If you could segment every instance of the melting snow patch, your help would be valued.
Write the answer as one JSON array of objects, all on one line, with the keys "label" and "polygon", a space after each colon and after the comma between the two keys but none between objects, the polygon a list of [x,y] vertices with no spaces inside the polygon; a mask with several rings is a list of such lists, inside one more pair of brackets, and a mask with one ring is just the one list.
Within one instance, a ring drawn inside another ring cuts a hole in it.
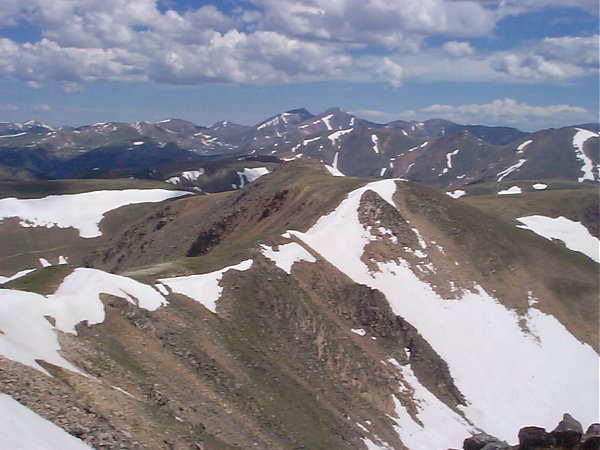
[{"label": "melting snow patch", "polygon": [[336,146],[337,141],[345,134],[351,133],[353,130],[353,128],[348,129],[340,130],[330,134],[328,137],[329,140],[331,140],[332,144]]},{"label": "melting snow patch", "polygon": [[412,417],[400,402],[397,397],[393,396],[397,418],[391,417],[397,423],[394,427],[403,443],[409,448],[415,450],[422,450],[446,448],[450,445],[459,446],[465,438],[472,434],[473,428],[468,422],[442,402],[423,386],[413,372],[409,365],[399,367],[405,381],[416,405],[418,422]]},{"label": "melting snow patch", "polygon": [[352,332],[360,336],[364,336],[366,335],[366,331],[364,329],[360,328],[358,329],[351,329]]},{"label": "melting snow patch", "polygon": [[223,289],[219,284],[224,274],[230,270],[244,271],[249,269],[252,265],[253,261],[249,259],[233,266],[229,266],[215,272],[179,277],[163,279],[157,280],[161,283],[169,287],[173,292],[185,295],[202,304],[214,314],[216,311],[216,302],[219,298]]},{"label": "melting snow patch", "polygon": [[498,195],[508,195],[521,194],[522,192],[521,188],[517,186],[513,186],[506,190],[502,190],[498,192]]},{"label": "melting snow patch", "polygon": [[2,420],[0,424],[0,447],[5,449],[22,450],[30,449],[41,450],[51,450],[55,449],[68,450],[92,450],[84,442],[68,433],[56,425],[40,416],[8,395],[0,393],[0,416]]},{"label": "melting snow patch", "polygon": [[328,130],[332,130],[333,129],[330,123],[330,120],[333,116],[333,114],[331,114],[326,116],[321,119],[326,126]]},{"label": "melting snow patch", "polygon": [[526,147],[532,143],[534,141],[530,140],[526,140],[517,147],[518,154],[519,153],[523,153]]},{"label": "melting snow patch", "polygon": [[276,252],[273,248],[265,245],[261,245],[261,253],[267,258],[274,262],[276,266],[285,271],[288,275],[291,274],[291,269],[294,263],[301,261],[306,261],[311,263],[316,262],[316,258],[307,251],[300,245],[294,242],[282,245],[281,244]]},{"label": "melting snow patch", "polygon": [[497,182],[501,182],[504,178],[513,172],[517,171],[518,170],[523,166],[526,161],[527,163],[527,159],[519,159],[519,161],[515,164],[502,171],[497,174],[498,177]]},{"label": "melting snow patch", "polygon": [[42,267],[48,267],[52,265],[47,259],[43,258],[39,258],[39,261]]},{"label": "melting snow patch", "polygon": [[538,215],[516,218],[524,225],[518,225],[519,228],[527,229],[549,240],[556,239],[561,240],[567,248],[584,254],[595,261],[600,263],[600,240],[590,234],[587,228],[580,223],[563,217],[554,218]]},{"label": "melting snow patch", "polygon": [[379,143],[377,135],[373,134],[371,136],[371,140],[373,144],[373,151],[377,154],[381,153],[380,152],[379,147]]},{"label": "melting snow patch", "polygon": [[[57,339],[56,330],[75,334],[75,325],[86,320],[88,324],[101,323],[104,319],[104,308],[99,294],[104,293],[124,298],[130,302],[148,310],[154,310],[167,303],[165,299],[151,287],[128,278],[107,273],[93,269],[79,268],[65,278],[55,293],[46,297],[39,294],[15,290],[0,290],[0,354],[7,358],[30,366],[47,373],[35,360],[41,359],[75,372],[80,371],[60,355],[60,346]],[[54,326],[47,319],[48,315],[54,319]]]},{"label": "melting snow patch", "polygon": [[593,170],[594,166],[592,160],[584,153],[584,144],[588,139],[599,136],[599,134],[585,129],[577,129],[577,131],[573,138],[573,147],[575,147],[575,151],[577,158],[583,162],[583,166],[581,168],[582,176],[578,178],[579,183],[586,180],[595,181],[595,176]]},{"label": "melting snow patch", "polygon": [[457,199],[465,195],[466,195],[466,191],[462,190],[456,190],[452,192],[446,192],[447,195],[455,199]]},{"label": "melting snow patch", "polygon": [[346,176],[337,168],[338,162],[339,152],[336,152],[332,165],[333,166],[325,165],[325,166],[329,173],[334,176],[341,177]]},{"label": "melting snow patch", "polygon": [[548,186],[545,184],[542,183],[538,183],[531,186],[536,190],[543,190],[547,188]]},{"label": "melting snow patch", "polygon": [[6,218],[18,216],[21,220],[20,225],[24,227],[42,227],[77,228],[81,237],[90,238],[101,236],[101,232],[98,225],[106,213],[110,211],[126,205],[148,202],[152,203],[189,194],[188,192],[157,189],[133,189],[129,190],[97,191],[77,194],[59,195],[53,195],[38,199],[24,199],[8,198],[0,199],[0,221]]},{"label": "melting snow patch", "polygon": [[20,271],[10,277],[0,276],[0,284],[3,284],[13,280],[24,276],[36,270],[37,269],[27,269]]}]

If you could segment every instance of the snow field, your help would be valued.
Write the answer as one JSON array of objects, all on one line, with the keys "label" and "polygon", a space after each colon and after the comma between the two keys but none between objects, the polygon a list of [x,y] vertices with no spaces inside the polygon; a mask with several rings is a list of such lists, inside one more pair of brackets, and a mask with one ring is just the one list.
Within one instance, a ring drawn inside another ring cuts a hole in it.
[{"label": "snow field", "polygon": [[223,289],[219,284],[224,274],[230,270],[244,271],[249,269],[252,265],[253,261],[249,259],[233,266],[229,266],[217,271],[205,274],[200,274],[173,278],[159,279],[158,281],[170,288],[173,292],[185,295],[202,304],[213,313],[216,313],[216,302],[220,296]]},{"label": "snow field", "polygon": [[0,393],[0,428],[0,448],[15,450],[90,450],[91,448],[78,439],[52,423],[38,415],[8,395]]},{"label": "snow field", "polygon": [[406,261],[378,263],[378,271],[371,272],[361,260],[365,245],[374,237],[359,221],[357,212],[362,194],[371,189],[395,207],[392,197],[396,187],[393,180],[383,180],[353,191],[331,214],[321,217],[308,232],[289,231],[354,281],[379,290],[385,295],[394,313],[403,317],[416,327],[423,336],[447,363],[456,384],[467,400],[466,406],[461,407],[466,420],[462,421],[447,412],[417,384],[408,371],[402,371],[415,392],[414,397],[422,407],[424,430],[419,430],[398,410],[398,431],[401,438],[414,449],[460,447],[469,423],[504,440],[514,440],[514,432],[526,424],[533,424],[553,428],[566,410],[586,424],[598,421],[598,356],[589,345],[580,343],[554,318],[532,307],[523,317],[508,309],[475,284],[471,291],[464,291],[458,300],[449,301],[442,298],[426,283],[421,281]]},{"label": "snow field", "polygon": [[517,227],[529,230],[549,240],[558,239],[564,242],[565,246],[571,250],[579,252],[584,254],[600,264],[600,240],[590,234],[587,228],[579,222],[576,222],[561,216],[557,218],[553,218],[539,215],[524,216],[516,219],[523,224]]},{"label": "snow field", "polygon": [[267,258],[274,262],[276,266],[285,271],[288,275],[291,274],[291,269],[294,263],[301,261],[316,262],[316,258],[307,251],[300,245],[294,242],[279,246],[277,251],[273,250],[273,248],[265,245],[261,245],[261,253]]},{"label": "snow field", "polygon": [[72,227],[78,229],[81,237],[90,238],[101,236],[99,224],[107,212],[127,205],[150,202],[155,203],[189,194],[188,192],[157,189],[130,189],[128,190],[103,190],[77,194],[53,195],[38,199],[26,199],[8,198],[0,199],[0,221],[12,217],[17,217],[21,219],[20,225],[24,227],[51,227],[67,228]]},{"label": "snow field", "polygon": [[[59,354],[60,346],[57,339],[56,330],[68,333],[76,333],[75,326],[84,321],[91,325],[103,322],[105,317],[104,308],[99,295],[103,293],[120,297],[144,309],[154,310],[167,303],[163,296],[150,286],[138,282],[129,278],[111,274],[94,269],[78,268],[65,278],[55,293],[48,296],[23,291],[0,289],[0,354],[12,360],[20,362],[47,373],[35,360],[41,359],[75,372],[80,371]],[[51,324],[45,317],[53,317],[55,324]]]},{"label": "snow field", "polygon": [[581,182],[588,180],[595,181],[596,177],[593,172],[594,166],[593,161],[584,153],[584,144],[589,138],[599,137],[599,134],[588,130],[578,128],[573,138],[573,145],[577,158],[582,161],[583,164],[581,168],[582,176],[577,179]]}]

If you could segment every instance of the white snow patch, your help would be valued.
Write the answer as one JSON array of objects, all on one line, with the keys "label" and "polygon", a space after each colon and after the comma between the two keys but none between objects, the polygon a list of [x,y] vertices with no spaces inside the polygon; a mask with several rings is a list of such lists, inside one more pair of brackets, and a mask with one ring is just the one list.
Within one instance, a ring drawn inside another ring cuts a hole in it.
[{"label": "white snow patch", "polygon": [[135,141],[137,142],[133,142],[134,147],[135,146],[139,146],[144,144],[144,142],[142,141]]},{"label": "white snow patch", "polygon": [[518,225],[519,228],[527,229],[549,240],[558,239],[564,242],[565,246],[571,250],[579,252],[584,254],[595,261],[600,263],[600,240],[589,233],[587,228],[579,222],[576,222],[561,216],[557,218],[553,218],[539,215],[533,215],[518,218],[516,219],[524,225]]},{"label": "white snow patch", "polygon": [[458,149],[457,149],[452,152],[447,153],[446,155],[447,169],[452,169],[452,158],[458,154],[460,150]]},{"label": "white snow patch", "polygon": [[269,173],[269,170],[265,167],[258,167],[256,168],[245,168],[242,173],[246,178],[248,182],[252,182],[259,178],[260,177]]},{"label": "white snow patch", "polygon": [[335,152],[334,159],[332,165],[333,166],[325,165],[326,169],[330,172],[330,174],[334,176],[341,177],[346,176],[337,168],[338,164],[339,152]]},{"label": "white snow patch", "polygon": [[381,167],[380,176],[381,177],[383,177],[387,169],[384,166],[382,169]]},{"label": "white snow patch", "polygon": [[16,450],[91,450],[85,443],[49,421],[40,416],[8,395],[0,393],[0,428],[0,448]]},{"label": "white snow patch", "polygon": [[[394,207],[392,196],[395,190],[394,180],[384,180],[369,184],[350,193],[332,213],[322,217],[307,232],[289,231],[355,282],[377,289],[385,295],[394,313],[403,317],[416,328],[446,362],[456,385],[466,398],[467,404],[461,408],[467,420],[476,427],[505,440],[514,440],[514,432],[525,424],[534,424],[552,429],[567,410],[585,424],[598,421],[598,355],[589,345],[579,342],[555,318],[531,307],[524,317],[507,308],[477,286],[451,301],[441,298],[430,285],[420,279],[403,259],[378,264],[378,270],[371,271],[362,259],[365,247],[370,241],[371,235],[359,221],[358,210],[362,194],[369,189],[377,192]],[[467,435],[467,425],[438,403],[412,379],[411,386],[421,400],[419,417],[425,425],[425,433],[416,424],[400,419],[399,426],[403,430],[401,440],[412,439],[408,434],[413,433],[419,443],[413,448],[459,448]],[[423,442],[427,439],[435,440],[432,445]],[[521,326],[523,319],[526,324],[526,333]],[[556,357],[559,348],[561,357]]]},{"label": "white snow patch", "polygon": [[509,195],[520,194],[522,193],[522,189],[520,187],[516,186],[513,186],[506,190],[502,190],[498,192],[498,195]]},{"label": "white snow patch", "polygon": [[26,199],[8,198],[0,199],[0,220],[11,217],[19,217],[21,227],[42,227],[77,228],[81,237],[90,238],[101,236],[99,224],[107,212],[127,205],[150,202],[152,203],[189,194],[188,192],[157,189],[132,189],[128,190],[106,190],[64,195],[53,195],[38,199]]},{"label": "white snow patch", "polygon": [[310,143],[321,139],[320,135],[319,137],[312,138],[303,140],[302,143],[303,146],[305,146]]},{"label": "white snow patch", "polygon": [[371,140],[373,144],[373,151],[378,154],[380,153],[378,137],[374,134],[371,135]]},{"label": "white snow patch", "polygon": [[530,140],[526,140],[517,147],[518,154],[519,153],[523,153],[526,147],[532,143],[534,141]]},{"label": "white snow patch", "polygon": [[423,249],[427,248],[426,247],[426,243],[424,239],[421,234],[417,228],[412,228],[412,231],[416,234],[419,244],[419,246]]},{"label": "white snow patch", "polygon": [[53,265],[46,259],[44,258],[39,258],[39,261],[42,267],[48,267]]},{"label": "white snow patch", "polygon": [[498,177],[497,182],[501,182],[504,178],[513,172],[518,170],[523,166],[526,161],[527,163],[527,159],[519,159],[519,161],[513,165],[502,171],[497,174]]},{"label": "white snow patch", "polygon": [[540,183],[537,183],[532,185],[532,187],[536,190],[543,190],[547,188],[548,186],[546,184]]},{"label": "white snow patch", "polygon": [[[103,304],[99,297],[101,293],[117,296],[148,310],[154,310],[167,303],[165,299],[151,287],[128,278],[103,272],[95,269],[78,268],[65,278],[55,293],[47,296],[24,291],[0,289],[0,354],[7,358],[30,366],[47,373],[35,360],[40,359],[76,372],[80,371],[60,355],[60,346],[57,339],[56,330],[75,334],[75,325],[84,321],[90,324],[102,323],[105,317]],[[47,315],[54,318],[54,326],[46,319]]]},{"label": "white snow patch", "polygon": [[416,422],[396,396],[393,396],[397,418],[391,417],[397,424],[395,428],[403,443],[412,450],[446,449],[451,441],[457,446],[474,431],[472,425],[442,402],[420,383],[409,365],[399,367],[408,390],[411,394],[417,410],[416,416],[421,423]]},{"label": "white snow patch", "polygon": [[346,129],[340,130],[330,134],[327,138],[333,143],[331,144],[336,145],[337,141],[344,135],[350,133],[355,129],[351,128],[350,129]]},{"label": "white snow patch", "polygon": [[247,182],[249,183],[254,181],[264,175],[268,174],[269,170],[265,167],[259,167],[257,168],[246,168],[241,172],[237,172],[240,179],[240,183],[239,188],[243,188]]},{"label": "white snow patch", "polygon": [[575,147],[575,154],[579,160],[583,161],[583,166],[581,168],[583,175],[576,180],[580,182],[587,180],[594,181],[596,178],[593,172],[594,166],[591,159],[587,156],[583,150],[583,147],[586,141],[591,138],[598,137],[598,133],[591,131],[577,128],[577,132],[573,138],[573,147]]},{"label": "white snow patch", "polygon": [[334,115],[332,114],[326,116],[321,119],[329,131],[333,129],[331,125],[330,120]]},{"label": "white snow patch", "polygon": [[163,279],[156,280],[169,287],[173,292],[185,295],[202,304],[214,314],[216,311],[216,302],[219,298],[223,289],[219,284],[224,274],[230,270],[244,271],[249,269],[252,265],[253,261],[250,258],[236,265],[226,267],[220,270],[210,273]]},{"label": "white snow patch", "polygon": [[10,277],[0,276],[0,284],[3,284],[13,280],[24,276],[36,270],[37,269],[24,269],[26,270],[22,270],[11,276]]},{"label": "white snow patch", "polygon": [[455,199],[457,199],[465,195],[466,195],[466,191],[462,190],[456,190],[452,192],[446,192],[447,195]]},{"label": "white snow patch", "polygon": [[27,134],[26,132],[22,132],[22,133],[13,134],[9,135],[4,135],[0,136],[0,138],[12,138],[22,136]]},{"label": "white snow patch", "polygon": [[272,247],[265,245],[261,245],[261,253],[267,258],[274,262],[276,266],[283,270],[288,274],[291,274],[291,269],[295,262],[306,261],[311,263],[316,262],[316,258],[312,255],[303,247],[297,243],[293,242],[283,245],[279,245],[278,250],[273,250]]},{"label": "white snow patch", "polygon": [[360,328],[356,329],[351,329],[352,332],[360,336],[364,336],[366,335],[366,331],[364,329]]},{"label": "white snow patch", "polygon": [[182,177],[190,181],[196,181],[199,177],[205,173],[204,169],[200,168],[199,170],[187,171],[185,171],[181,173],[181,177]]},{"label": "white snow patch", "polygon": [[58,260],[58,265],[61,265],[68,264],[68,257],[62,256],[64,255],[59,255]]}]

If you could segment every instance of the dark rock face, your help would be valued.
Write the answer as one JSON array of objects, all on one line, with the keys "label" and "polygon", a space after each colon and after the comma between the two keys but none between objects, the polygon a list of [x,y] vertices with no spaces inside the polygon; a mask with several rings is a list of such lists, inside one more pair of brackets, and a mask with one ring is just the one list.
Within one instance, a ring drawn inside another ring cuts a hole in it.
[{"label": "dark rock face", "polygon": [[554,437],[543,428],[539,427],[531,426],[523,428],[519,431],[519,450],[534,450],[551,448],[557,445]]},{"label": "dark rock face", "polygon": [[558,446],[565,449],[571,449],[580,442],[583,433],[583,429],[581,423],[575,419],[569,414],[565,413],[562,420],[552,432],[550,433],[555,439]]},{"label": "dark rock face", "polygon": [[509,449],[510,447],[505,441],[501,441],[497,438],[493,436],[489,435],[485,433],[478,433],[466,439],[463,443],[463,450],[494,450]]},{"label": "dark rock face", "polygon": [[581,447],[582,450],[600,450],[600,423],[594,423],[588,427],[587,431],[583,437],[583,441]]}]

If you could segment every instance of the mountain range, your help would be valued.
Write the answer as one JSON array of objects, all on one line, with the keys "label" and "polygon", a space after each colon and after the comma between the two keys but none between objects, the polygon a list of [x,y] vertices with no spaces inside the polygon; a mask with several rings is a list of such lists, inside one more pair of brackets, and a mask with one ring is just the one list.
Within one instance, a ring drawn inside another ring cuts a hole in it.
[{"label": "mountain range", "polygon": [[338,449],[391,450],[598,448],[600,413],[598,408],[600,216],[598,192],[598,127],[585,125],[527,133],[511,128],[456,125],[446,121],[371,123],[334,108],[316,116],[300,108],[277,115],[251,127],[221,121],[206,128],[175,119],[157,123],[109,123],[57,130],[37,122],[0,125],[0,447],[48,449]]},{"label": "mountain range", "polygon": [[195,170],[199,165],[245,157],[288,159],[306,157],[319,160],[348,176],[387,178],[400,177],[448,189],[481,182],[558,178],[567,180],[598,181],[598,124],[590,124],[526,133],[513,128],[475,125],[461,125],[439,119],[417,122],[396,121],[386,124],[378,124],[360,119],[334,107],[316,116],[303,109],[292,110],[269,118],[254,126],[246,126],[224,121],[204,127],[176,118],[151,124],[147,122],[125,123],[111,122],[73,128],[55,128],[33,121],[22,124],[0,123],[0,180],[120,177],[129,176],[166,179],[176,175],[171,165]]}]

